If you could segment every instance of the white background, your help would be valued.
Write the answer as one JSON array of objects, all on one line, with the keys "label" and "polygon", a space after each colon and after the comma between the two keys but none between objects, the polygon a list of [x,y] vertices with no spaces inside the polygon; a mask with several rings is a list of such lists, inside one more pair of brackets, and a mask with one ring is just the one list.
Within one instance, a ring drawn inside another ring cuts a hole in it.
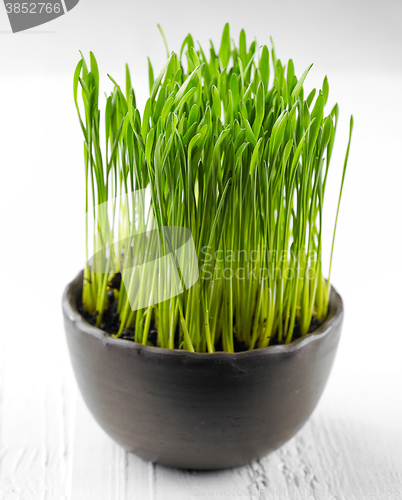
[{"label": "white background", "polygon": [[[78,6],[64,17],[25,33],[12,35],[4,8],[0,4],[0,124],[1,212],[0,431],[0,499],[39,498],[86,500],[150,498],[167,499],[195,498],[197,493],[216,493],[234,485],[242,490],[255,483],[263,486],[260,498],[280,498],[266,488],[276,486],[294,488],[291,498],[303,498],[303,486],[326,492],[317,498],[364,498],[368,492],[356,492],[360,487],[370,487],[376,498],[400,498],[402,465],[402,338],[401,315],[402,293],[401,235],[402,41],[402,2],[324,1],[177,1],[81,0]],[[126,454],[106,437],[88,414],[76,390],[65,345],[60,303],[62,290],[84,264],[84,176],[82,139],[72,98],[72,75],[81,49],[86,56],[91,49],[97,55],[105,91],[111,89],[106,72],[122,82],[125,61],[129,63],[139,103],[145,102],[148,85],[146,55],[151,56],[156,73],[166,55],[156,24],[162,23],[171,50],[180,50],[181,41],[189,31],[205,46],[210,37],[218,47],[224,23],[229,21],[233,39],[243,26],[250,42],[255,34],[259,43],[268,43],[271,34],[282,62],[292,56],[298,76],[311,62],[315,62],[306,84],[308,88],[319,87],[326,73],[330,84],[330,103],[339,102],[341,113],[326,198],[326,235],[325,256],[327,260],[351,112],[356,120],[338,227],[332,281],[344,299],[346,313],[341,343],[329,384],[313,417],[299,435],[278,452],[260,462],[239,470],[207,474],[185,473],[152,466]],[[348,486],[355,489],[355,495],[346,493]]]}]

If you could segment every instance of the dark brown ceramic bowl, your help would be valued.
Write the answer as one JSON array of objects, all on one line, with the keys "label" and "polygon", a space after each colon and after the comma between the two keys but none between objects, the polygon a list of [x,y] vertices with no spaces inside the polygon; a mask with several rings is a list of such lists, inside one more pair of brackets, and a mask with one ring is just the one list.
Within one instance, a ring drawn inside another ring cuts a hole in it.
[{"label": "dark brown ceramic bowl", "polygon": [[342,298],[332,288],[328,320],[314,333],[285,346],[275,346],[234,354],[221,352],[206,354],[144,346],[130,341],[112,338],[101,330],[89,325],[77,311],[76,302],[82,288],[82,273],[66,288],[63,298],[63,308],[66,334],[75,376],[86,404],[101,427],[117,442],[130,451],[147,460],[169,466],[191,469],[217,469],[244,465],[275,450],[292,437],[304,424],[314,410],[326,384],[334,359],[340,335],[343,316]]}]

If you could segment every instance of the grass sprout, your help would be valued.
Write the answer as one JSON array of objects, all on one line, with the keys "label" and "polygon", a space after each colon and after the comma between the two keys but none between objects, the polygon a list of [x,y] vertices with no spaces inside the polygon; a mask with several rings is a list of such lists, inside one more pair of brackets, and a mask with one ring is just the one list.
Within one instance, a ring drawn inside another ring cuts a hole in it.
[{"label": "grass sprout", "polygon": [[[147,344],[152,324],[157,331],[156,345],[163,348],[178,348],[198,352],[235,351],[238,344],[247,349],[264,348],[271,344],[287,344],[324,321],[328,312],[331,270],[336,228],[353,126],[352,116],[333,236],[328,280],[324,278],[322,266],[322,232],[324,198],[339,114],[338,104],[326,113],[329,88],[326,76],[321,88],[305,95],[303,85],[311,66],[298,79],[291,59],[284,66],[272,47],[247,44],[245,32],[241,31],[238,44],[232,41],[227,23],[218,49],[211,43],[207,52],[189,34],[184,40],[179,53],[170,52],[160,27],[168,56],[166,63],[156,77],[150,60],[148,66],[150,94],[142,111],[138,110],[128,65],[123,88],[109,75],[113,89],[105,98],[104,111],[100,111],[99,69],[92,52],[88,64],[82,56],[74,73],[74,98],[84,139],[86,195],[86,255],[82,299],[84,309],[95,316],[99,327],[112,300],[117,303],[118,337],[131,328],[136,342]],[[145,256],[154,237],[163,239],[163,254],[170,254],[170,243],[162,234],[163,227],[181,227],[191,231],[198,263],[199,278],[194,285],[171,298],[133,309],[130,300],[131,288],[146,288],[149,275],[139,286],[121,278],[129,260],[136,267],[140,250]],[[145,210],[140,196],[149,196],[151,210]],[[145,232],[147,236],[139,243],[137,235]],[[150,226],[158,230],[151,236]]]}]

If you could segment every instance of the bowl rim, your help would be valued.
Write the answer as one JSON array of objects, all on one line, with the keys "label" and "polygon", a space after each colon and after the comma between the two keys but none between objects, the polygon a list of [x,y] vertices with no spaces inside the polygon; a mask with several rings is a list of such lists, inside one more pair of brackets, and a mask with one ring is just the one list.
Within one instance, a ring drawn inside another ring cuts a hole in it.
[{"label": "bowl rim", "polygon": [[113,337],[100,328],[90,325],[78,311],[76,307],[75,300],[78,290],[73,290],[80,287],[80,283],[84,271],[80,271],[74,280],[73,280],[65,287],[62,298],[62,307],[64,316],[81,331],[94,337],[101,341],[103,344],[125,349],[130,349],[160,356],[165,355],[182,356],[186,358],[216,360],[246,358],[251,358],[268,355],[292,353],[301,349],[309,344],[323,339],[332,331],[334,326],[338,325],[343,319],[344,310],[342,298],[331,284],[331,290],[328,316],[324,323],[313,332],[297,339],[285,345],[271,345],[261,348],[233,353],[223,351],[219,351],[212,353],[203,353],[187,351],[188,350],[164,348],[145,345],[132,341]]}]

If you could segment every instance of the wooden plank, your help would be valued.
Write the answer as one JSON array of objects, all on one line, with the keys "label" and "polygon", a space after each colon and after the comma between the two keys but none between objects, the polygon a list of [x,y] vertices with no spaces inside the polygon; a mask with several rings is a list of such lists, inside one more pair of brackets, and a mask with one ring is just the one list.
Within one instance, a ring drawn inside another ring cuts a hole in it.
[{"label": "wooden plank", "polygon": [[401,450],[402,440],[396,436],[396,441],[393,446],[387,438],[387,433],[382,428],[372,429],[347,421],[319,413],[314,416],[296,436],[275,453],[252,465],[256,481],[266,485],[267,498],[276,495],[288,496],[293,499],[318,498],[344,500],[370,497],[380,500],[388,498],[400,498],[402,494],[401,474],[402,470]]},{"label": "wooden plank", "polygon": [[[2,392],[1,400],[0,455],[0,499],[5,499],[62,500],[66,499],[66,484],[68,472],[67,461],[67,454],[68,398],[61,360],[49,357],[46,364],[38,362],[43,346],[27,336],[21,348],[19,337],[8,336],[3,345],[2,352],[3,358],[1,378]],[[55,348],[55,344],[50,344],[49,349]]]},{"label": "wooden plank", "polygon": [[126,493],[125,500],[154,500],[154,464],[145,461],[133,454],[126,452],[126,473],[125,477],[126,481]]},{"label": "wooden plank", "polygon": [[82,399],[77,392],[75,425],[72,450],[73,454],[71,476],[69,488],[69,499],[74,500],[97,500],[110,499],[117,500],[124,499],[125,467],[125,452],[106,435],[91,416]]},{"label": "wooden plank", "polygon": [[138,499],[147,500],[150,496],[151,487],[150,486],[152,465],[127,452],[106,435],[90,414],[81,397],[77,393],[75,425],[73,447],[72,469],[69,490],[69,500],[134,500]]}]

